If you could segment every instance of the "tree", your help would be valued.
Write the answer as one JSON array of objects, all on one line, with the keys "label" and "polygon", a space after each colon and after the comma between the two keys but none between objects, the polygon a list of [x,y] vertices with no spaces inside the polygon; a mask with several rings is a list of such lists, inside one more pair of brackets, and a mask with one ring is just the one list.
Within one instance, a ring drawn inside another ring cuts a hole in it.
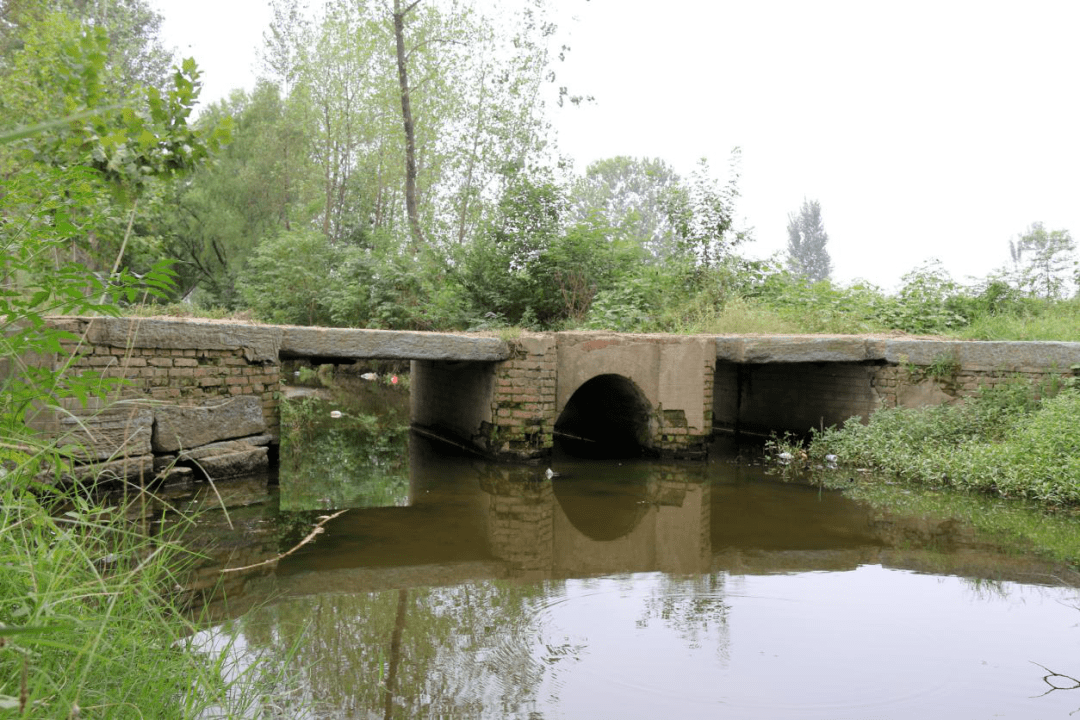
[{"label": "tree", "polygon": [[613,236],[638,244],[655,262],[684,261],[695,268],[712,266],[728,255],[748,234],[734,230],[734,202],[738,195],[737,185],[739,152],[737,148],[732,155],[732,173],[726,186],[720,187],[711,172],[707,160],[701,159],[687,182],[662,159],[638,159],[622,156],[594,162],[572,188],[568,218],[579,223],[601,220],[610,227]]},{"label": "tree", "polygon": [[[66,118],[46,132],[29,135],[0,152],[0,185],[11,187],[19,178],[42,177],[52,170],[79,168],[86,201],[64,204],[52,221],[65,229],[67,251],[46,261],[55,270],[67,259],[113,275],[126,263],[141,273],[161,257],[153,230],[145,226],[145,209],[171,180],[197,167],[228,138],[227,125],[195,127],[187,122],[199,92],[199,71],[190,58],[173,71],[166,86],[142,85],[123,74],[123,64],[113,61],[108,31],[99,25],[58,12],[25,13],[18,17],[17,41],[5,46],[11,52],[1,59],[6,72],[0,74],[0,117],[17,118],[28,126],[44,120]],[[22,210],[10,205],[8,219],[18,220],[20,212],[33,213],[35,201],[24,195],[29,205]],[[57,192],[43,185],[38,190],[42,204]]]},{"label": "tree", "polygon": [[677,229],[671,211],[677,203],[677,196],[686,193],[682,180],[670,165],[660,159],[635,159],[625,155],[592,162],[583,175],[573,186],[568,214],[575,222],[594,222],[598,218],[632,242],[638,243],[654,260],[662,260],[676,250]]},{"label": "tree", "polygon": [[831,272],[831,260],[826,247],[828,239],[821,216],[821,209],[818,201],[808,201],[804,199],[800,212],[789,214],[788,235],[788,256],[787,263],[791,272],[812,282],[829,279]]},{"label": "tree", "polygon": [[1042,222],[1033,222],[1025,233],[1009,243],[1011,257],[1014,264],[1017,286],[1031,294],[1048,299],[1056,299],[1062,296],[1067,281],[1063,274],[1071,267],[1076,267],[1075,244],[1068,230],[1047,231]]},{"label": "tree", "polygon": [[396,59],[400,90],[400,102],[406,149],[405,166],[405,196],[408,221],[415,250],[425,243],[420,223],[416,186],[417,180],[416,144],[408,77],[407,53],[405,48],[404,27],[405,16],[415,8],[421,0],[416,0],[402,9],[401,0],[394,0],[393,20],[396,52]]},{"label": "tree", "polygon": [[89,28],[99,29],[106,33],[108,42],[103,68],[113,84],[110,89],[114,94],[125,95],[140,87],[156,87],[163,90],[167,87],[174,58],[162,45],[159,37],[162,16],[152,8],[146,0],[8,0],[0,5],[0,71],[7,70],[4,62],[21,49],[33,35],[32,28],[42,23],[51,15],[64,16]]}]

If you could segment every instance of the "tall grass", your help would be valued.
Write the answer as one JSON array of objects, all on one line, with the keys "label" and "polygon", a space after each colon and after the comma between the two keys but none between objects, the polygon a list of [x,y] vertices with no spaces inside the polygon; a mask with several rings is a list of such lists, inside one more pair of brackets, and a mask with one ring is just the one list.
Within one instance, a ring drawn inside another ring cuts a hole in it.
[{"label": "tall grass", "polygon": [[1050,341],[1080,342],[1080,297],[1065,301],[1032,303],[1026,309],[1008,313],[976,316],[969,325],[957,330],[953,335],[960,339],[985,340]]},{"label": "tall grass", "polygon": [[193,624],[183,615],[178,592],[188,557],[176,537],[151,537],[139,523],[128,522],[125,501],[110,505],[82,491],[46,489],[35,480],[49,454],[41,452],[7,460],[0,495],[0,709],[28,717],[181,718],[242,715],[257,702],[254,691],[238,697],[220,675],[220,659],[189,650],[186,639],[193,633]]}]

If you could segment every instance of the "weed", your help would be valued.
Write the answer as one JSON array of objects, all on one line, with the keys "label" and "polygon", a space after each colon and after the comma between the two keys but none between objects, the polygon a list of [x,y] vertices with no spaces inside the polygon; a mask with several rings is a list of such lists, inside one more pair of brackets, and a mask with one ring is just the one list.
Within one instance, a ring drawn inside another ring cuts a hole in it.
[{"label": "weed", "polygon": [[1080,414],[1080,392],[1064,389],[1055,397],[1041,397],[1033,384],[1019,380],[985,389],[964,404],[914,409],[896,408],[877,411],[866,424],[852,420],[841,428],[815,433],[809,451],[812,457],[833,452],[846,464],[880,470],[883,474],[910,482],[980,491],[1001,497],[1033,499],[1047,506],[1080,505],[1080,426],[1074,421]]},{"label": "weed", "polygon": [[954,354],[950,353],[942,353],[935,356],[931,362],[923,371],[923,376],[941,381],[950,381],[954,380],[962,368],[961,364]]}]

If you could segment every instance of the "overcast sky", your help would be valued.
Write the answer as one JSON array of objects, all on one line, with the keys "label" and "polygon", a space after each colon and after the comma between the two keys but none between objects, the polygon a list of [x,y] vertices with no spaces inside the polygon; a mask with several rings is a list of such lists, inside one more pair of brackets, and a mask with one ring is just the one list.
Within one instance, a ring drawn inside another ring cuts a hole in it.
[{"label": "overcast sky", "polygon": [[[785,249],[788,214],[798,210],[804,198],[820,201],[837,281],[864,278],[891,290],[904,273],[932,258],[939,258],[958,281],[981,276],[1008,263],[1008,242],[1036,221],[1080,235],[1080,93],[1076,92],[1080,73],[1080,1],[996,1],[821,2],[813,0],[554,0],[571,53],[557,68],[558,84],[597,97],[591,106],[551,110],[561,152],[574,158],[580,171],[592,160],[618,155],[664,158],[685,174],[704,155],[719,174],[725,172],[732,147],[742,147],[739,214],[757,239],[745,252],[761,258]],[[204,72],[204,100],[222,98],[231,88],[254,85],[256,52],[269,19],[266,0],[150,0],[164,14],[165,43],[195,58]]]}]

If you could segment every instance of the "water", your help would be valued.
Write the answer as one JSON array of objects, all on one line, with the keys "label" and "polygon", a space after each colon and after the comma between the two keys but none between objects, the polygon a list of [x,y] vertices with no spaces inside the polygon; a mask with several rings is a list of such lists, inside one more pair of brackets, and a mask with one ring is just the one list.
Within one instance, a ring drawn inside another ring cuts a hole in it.
[{"label": "water", "polygon": [[[556,454],[550,465],[560,475],[546,479],[546,465],[514,468],[456,454],[422,437],[401,435],[402,449],[364,469],[354,454],[345,458],[349,473],[330,467],[322,444],[292,458],[284,448],[279,491],[254,481],[247,486],[252,503],[230,511],[231,531],[210,512],[201,527],[210,556],[195,584],[211,588],[221,568],[255,564],[294,548],[329,509],[350,508],[311,541],[275,563],[225,575],[228,602],[211,595],[205,611],[218,620],[195,640],[209,651],[233,638],[231,672],[237,673],[258,658],[284,669],[273,704],[286,717],[623,718],[807,718],[865,720],[884,718],[1066,718],[1080,709],[1080,654],[1080,596],[1060,582],[1067,570],[1001,547],[956,519],[890,512],[809,485],[785,483],[758,465],[733,463],[736,448],[718,442],[708,463],[589,461]],[[313,477],[297,458],[306,454],[326,470],[312,493],[291,485]],[[342,445],[334,425],[306,434],[306,442]]]}]

